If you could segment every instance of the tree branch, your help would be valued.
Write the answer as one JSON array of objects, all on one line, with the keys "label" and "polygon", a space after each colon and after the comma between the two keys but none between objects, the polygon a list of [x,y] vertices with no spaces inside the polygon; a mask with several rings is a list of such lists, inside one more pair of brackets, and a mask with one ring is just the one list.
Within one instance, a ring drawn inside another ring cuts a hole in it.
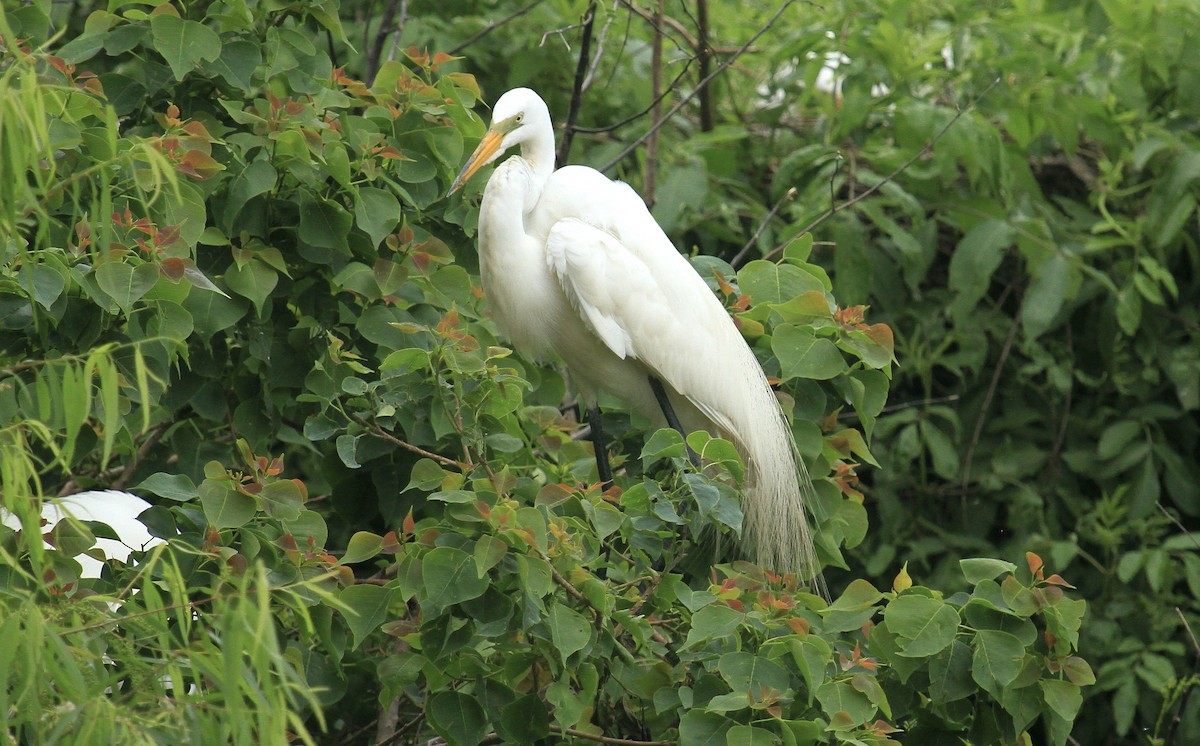
[{"label": "tree branch", "polygon": [[596,7],[595,0],[591,0],[588,4],[583,23],[579,55],[575,73],[570,104],[563,130],[563,136],[560,142],[557,158],[557,162],[560,167],[567,162],[575,130],[575,126],[581,106],[584,83],[587,76]]},{"label": "tree branch", "polygon": [[[961,117],[976,107],[983,99],[1001,80],[998,76],[965,108],[960,108],[947,124],[916,153],[883,179],[862,193],[843,203],[833,205],[824,213],[794,235],[799,236],[811,231],[818,227],[838,212],[854,205],[871,196],[906,170],[919,159],[932,151],[936,145]],[[773,257],[783,250],[791,238],[767,254],[765,258]]]},{"label": "tree branch", "polygon": [[695,88],[679,100],[665,116],[655,121],[646,133],[632,142],[608,163],[599,169],[603,172],[607,172],[651,137],[671,118],[686,105],[713,79],[725,71],[764,34],[771,29],[786,10],[798,0],[785,0],[771,18],[745,43],[728,59],[723,61],[713,72],[701,79]]},{"label": "tree branch", "polygon": [[477,41],[478,41],[497,29],[518,18],[526,14],[544,1],[542,0],[534,0],[527,5],[504,18],[490,24],[460,44],[448,51],[448,54],[455,55]]},{"label": "tree branch", "polygon": [[445,466],[452,467],[464,472],[468,470],[468,465],[426,450],[398,438],[376,423],[367,420],[357,415],[350,415],[351,419],[371,431],[373,435],[411,452],[432,459]]},{"label": "tree branch", "polygon": [[[654,103],[651,110],[651,121],[658,122],[661,118],[662,99],[665,93],[662,87],[663,44],[664,36],[662,25],[665,0],[658,0],[655,9],[653,26],[654,30],[651,67],[651,90]],[[652,207],[656,200],[658,153],[659,142],[657,129],[652,129],[646,143],[646,149],[642,195],[647,206]]]},{"label": "tree branch", "polygon": [[[697,29],[696,52],[699,59],[699,68],[698,73],[702,81],[708,77],[711,71],[712,51],[709,45],[708,26],[708,5],[707,0],[697,0]],[[711,132],[714,126],[713,104],[711,87],[705,83],[700,89],[700,129],[704,132]]]}]

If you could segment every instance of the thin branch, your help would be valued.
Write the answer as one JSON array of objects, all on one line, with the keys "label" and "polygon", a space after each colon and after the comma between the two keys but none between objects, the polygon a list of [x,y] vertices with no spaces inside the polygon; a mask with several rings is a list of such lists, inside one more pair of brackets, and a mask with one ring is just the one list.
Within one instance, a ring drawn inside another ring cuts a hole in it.
[{"label": "thin branch", "polygon": [[997,391],[1002,373],[1021,322],[1023,305],[1014,316],[997,362],[978,417],[964,456],[961,484],[961,491],[964,501],[969,483],[973,458],[986,421],[991,404]]},{"label": "thin branch", "polygon": [[[880,415],[887,414],[908,408],[917,407],[926,407],[932,405],[953,402],[960,399],[960,395],[956,394],[952,394],[944,396],[927,398],[913,401],[902,402],[887,406],[880,410]],[[853,411],[839,413],[838,419],[856,419],[860,416]]]},{"label": "thin branch", "polygon": [[[658,0],[655,7],[651,67],[651,93],[655,102],[651,111],[651,120],[656,122],[661,119],[661,103],[665,92],[662,85],[663,44],[662,20],[664,16],[665,0]],[[642,196],[647,206],[651,207],[655,204],[656,196],[659,139],[657,130],[652,130],[646,144]]]},{"label": "thin branch", "polygon": [[797,193],[796,187],[791,187],[787,191],[776,203],[764,218],[752,236],[738,253],[733,258],[730,262],[731,266],[738,267],[748,253],[757,242],[765,230],[767,226],[774,218],[785,203],[791,201]]},{"label": "thin branch", "polygon": [[[712,51],[709,45],[708,24],[708,5],[707,0],[697,0],[697,28],[696,53],[699,58],[699,68],[698,73],[702,81],[711,73]],[[714,127],[713,102],[712,89],[706,84],[701,87],[700,98],[700,129],[704,132],[711,132]]]},{"label": "thin branch", "polygon": [[385,0],[383,16],[372,43],[367,51],[366,70],[366,79],[370,80],[374,78],[380,67],[380,61],[386,41],[393,31],[399,31],[393,28],[400,0]]},{"label": "thin branch", "polygon": [[1200,549],[1200,541],[1180,522],[1178,518],[1173,515],[1164,508],[1160,502],[1155,502],[1156,506],[1163,515],[1170,521]]},{"label": "thin branch", "polygon": [[377,424],[356,415],[350,415],[351,419],[370,430],[372,434],[397,446],[409,451],[434,460],[443,465],[455,468],[464,472],[468,470],[468,465],[426,450],[398,438]]},{"label": "thin branch", "polygon": [[592,56],[592,59],[581,87],[582,91],[586,92],[591,86],[602,56],[606,39],[609,31],[616,18],[616,4],[614,3],[613,11],[609,13],[601,30],[596,43],[596,49]]},{"label": "thin branch", "polygon": [[1189,684],[1185,684],[1187,688],[1176,705],[1175,712],[1168,727],[1163,743],[1167,746],[1174,746],[1177,730],[1181,720],[1181,716],[1186,710],[1189,698],[1197,686],[1195,680],[1200,674],[1200,645],[1187,620],[1179,607],[1175,607],[1175,611],[1179,617],[1190,640],[1195,653],[1192,674],[1193,681]]},{"label": "thin branch", "polygon": [[[947,124],[916,153],[883,179],[862,193],[843,203],[833,205],[824,213],[794,235],[800,236],[818,227],[838,212],[854,205],[869,197],[909,168],[919,159],[932,152],[935,146],[958,121],[964,115],[978,106],[983,99],[1002,80],[997,76],[966,108],[960,108]],[[779,253],[786,245],[786,241],[768,254],[769,258]]]},{"label": "thin branch", "polygon": [[497,29],[518,18],[526,14],[544,1],[542,0],[532,0],[534,1],[504,18],[490,24],[460,44],[448,51],[448,54],[455,55],[462,51],[469,46],[478,41]]},{"label": "thin branch", "polygon": [[566,120],[563,129],[563,136],[560,142],[557,158],[557,163],[561,166],[567,163],[568,158],[575,130],[575,126],[581,106],[584,83],[587,75],[596,8],[595,0],[591,0],[587,7],[583,23],[579,55],[573,85],[571,99]]},{"label": "thin branch", "polygon": [[555,724],[550,724],[550,731],[594,742],[616,746],[678,746],[679,742],[666,740],[647,741],[612,737],[592,734],[572,728],[562,728]]},{"label": "thin branch", "polygon": [[111,488],[121,490],[125,487],[139,463],[145,459],[148,454],[159,441],[170,427],[174,424],[173,420],[169,420],[158,425],[138,449],[135,455],[124,468],[119,476],[111,484]]},{"label": "thin branch", "polygon": [[657,98],[653,99],[649,105],[642,110],[615,123],[599,127],[575,127],[575,132],[589,134],[602,134],[614,131],[643,117],[654,109],[662,99],[672,91],[689,70],[693,60],[689,59],[682,70],[672,81]]},{"label": "thin branch", "polygon": [[785,0],[772,17],[744,44],[728,59],[722,61],[713,72],[701,79],[695,88],[680,99],[665,116],[654,122],[646,133],[632,142],[614,158],[599,170],[607,172],[651,137],[668,121],[685,106],[713,79],[725,71],[764,34],[771,29],[784,12],[799,0]]}]

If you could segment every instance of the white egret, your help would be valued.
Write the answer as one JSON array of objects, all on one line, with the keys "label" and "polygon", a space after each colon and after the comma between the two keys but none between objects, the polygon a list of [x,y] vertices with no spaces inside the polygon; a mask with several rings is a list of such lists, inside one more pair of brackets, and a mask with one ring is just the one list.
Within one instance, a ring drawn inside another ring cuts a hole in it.
[{"label": "white egret", "polygon": [[[137,517],[152,506],[149,502],[131,493],[115,490],[93,490],[67,496],[47,499],[42,504],[41,518],[45,523],[44,532],[48,533],[69,515],[77,520],[104,523],[114,530],[120,540],[98,537],[94,546],[107,559],[125,562],[133,550],[143,551],[164,542],[151,534],[144,524]],[[103,562],[87,554],[80,554],[74,558],[81,564],[81,578],[100,578]],[[19,531],[22,525],[17,516],[0,509],[0,523]],[[43,542],[46,548],[53,548],[51,544]]]},{"label": "white egret", "polygon": [[[565,362],[597,425],[596,395],[607,391],[625,400],[631,408],[661,425],[673,409],[684,431],[706,430],[735,443],[748,467],[743,493],[743,544],[758,564],[782,572],[795,571],[810,579],[816,577],[817,565],[805,511],[812,485],[785,418],[762,369],[725,308],[663,232],[633,189],[586,166],[566,166],[555,171],[554,132],[546,104],[533,90],[519,88],[506,92],[495,104],[491,125],[450,189],[452,194],[480,168],[517,146],[521,152],[496,167],[484,190],[478,225],[481,280],[496,325],[524,357],[541,360],[556,352]],[[671,405],[661,407],[655,387]],[[598,462],[604,448],[597,442]]]}]

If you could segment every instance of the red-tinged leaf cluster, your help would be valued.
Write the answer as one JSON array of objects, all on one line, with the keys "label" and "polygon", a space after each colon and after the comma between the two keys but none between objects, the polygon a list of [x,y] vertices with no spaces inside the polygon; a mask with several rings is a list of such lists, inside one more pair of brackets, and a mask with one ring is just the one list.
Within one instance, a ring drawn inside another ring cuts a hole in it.
[{"label": "red-tinged leaf cluster", "polygon": [[833,480],[840,491],[848,497],[860,502],[864,499],[864,495],[858,488],[860,480],[855,470],[855,464],[843,462],[835,465]]},{"label": "red-tinged leaf cluster", "polygon": [[419,49],[415,46],[410,46],[404,52],[407,58],[415,64],[426,70],[437,72],[439,66],[444,63],[461,59],[446,53],[438,52],[431,54],[426,50]]},{"label": "red-tinged leaf cluster", "polygon": [[452,309],[440,320],[435,329],[437,335],[462,350],[467,351],[478,350],[479,344],[475,337],[467,333],[463,328],[457,310]]},{"label": "red-tinged leaf cluster", "polygon": [[852,668],[859,667],[869,671],[876,671],[878,667],[877,662],[872,658],[863,656],[860,643],[856,642],[855,646],[848,657],[845,653],[839,653],[839,665],[843,671],[848,671]]},{"label": "red-tinged leaf cluster", "polygon": [[[152,260],[162,256],[166,250],[176,247],[181,239],[180,225],[171,225],[160,227],[147,216],[135,218],[128,204],[123,211],[116,212],[111,215],[111,220],[117,231],[118,240],[111,243],[109,249],[113,252],[123,253],[136,247],[145,258]],[[91,244],[91,231],[88,225],[80,221],[75,226],[78,250],[82,250]]]},{"label": "red-tinged leaf cluster", "polygon": [[195,180],[206,180],[212,178],[225,169],[224,165],[212,157],[212,145],[216,140],[201,122],[182,119],[179,108],[174,104],[170,104],[163,115],[158,118],[166,130],[158,139],[155,146],[175,167],[178,171]]},{"label": "red-tinged leaf cluster", "polygon": [[[89,71],[77,71],[76,65],[68,62],[56,55],[50,54],[45,57],[46,62],[56,71],[61,74],[62,78],[67,84],[101,98],[105,97],[103,86],[99,78],[93,73]],[[28,47],[21,49],[28,53]]]}]

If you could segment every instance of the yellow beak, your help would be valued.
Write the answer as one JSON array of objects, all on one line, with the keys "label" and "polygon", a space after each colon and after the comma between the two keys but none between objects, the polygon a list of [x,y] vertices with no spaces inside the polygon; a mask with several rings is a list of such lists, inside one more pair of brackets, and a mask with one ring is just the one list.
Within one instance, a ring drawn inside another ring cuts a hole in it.
[{"label": "yellow beak", "polygon": [[485,164],[495,155],[503,139],[503,134],[494,127],[488,130],[468,161],[459,173],[453,183],[448,194],[452,194],[464,184]]}]

